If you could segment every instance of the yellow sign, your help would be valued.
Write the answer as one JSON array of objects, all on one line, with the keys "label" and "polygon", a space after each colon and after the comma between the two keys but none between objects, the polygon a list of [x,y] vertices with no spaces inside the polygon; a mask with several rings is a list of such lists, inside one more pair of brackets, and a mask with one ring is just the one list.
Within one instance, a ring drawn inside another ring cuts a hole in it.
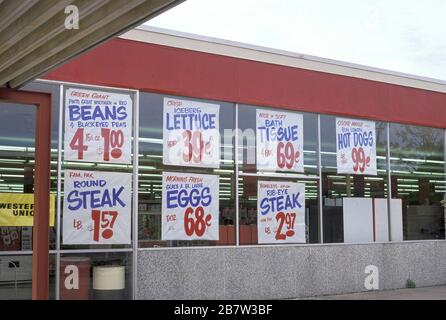
[{"label": "yellow sign", "polygon": [[[33,226],[34,206],[34,194],[3,193],[0,193],[0,226]],[[55,208],[55,195],[51,193],[50,198],[50,226],[54,226]]]}]

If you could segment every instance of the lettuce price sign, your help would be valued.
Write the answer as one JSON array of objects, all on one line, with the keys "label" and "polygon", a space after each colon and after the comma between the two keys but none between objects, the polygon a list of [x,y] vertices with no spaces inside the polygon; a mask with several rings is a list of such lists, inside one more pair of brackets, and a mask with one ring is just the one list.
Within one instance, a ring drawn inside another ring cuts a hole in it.
[{"label": "lettuce price sign", "polygon": [[129,94],[122,94],[91,90],[72,88],[68,88],[65,94],[65,132],[64,159],[68,160],[92,162],[118,163],[131,164],[132,113],[132,100]]},{"label": "lettuce price sign", "polygon": [[175,99],[169,98],[165,98],[163,112],[163,164],[170,165],[218,168],[220,163],[220,145],[219,122],[219,105],[199,102]]},{"label": "lettuce price sign", "polygon": [[337,158],[337,172],[340,173],[366,175],[377,175],[376,154],[376,139],[375,122],[371,121],[346,119],[344,118],[336,118],[336,136]]},{"label": "lettuce price sign", "polygon": [[257,109],[256,114],[256,161],[258,170],[304,172],[303,159],[303,118],[300,114]]},{"label": "lettuce price sign", "polygon": [[190,173],[183,173],[163,172],[163,179],[162,204],[162,240],[219,240],[219,177],[216,175],[205,175]]}]

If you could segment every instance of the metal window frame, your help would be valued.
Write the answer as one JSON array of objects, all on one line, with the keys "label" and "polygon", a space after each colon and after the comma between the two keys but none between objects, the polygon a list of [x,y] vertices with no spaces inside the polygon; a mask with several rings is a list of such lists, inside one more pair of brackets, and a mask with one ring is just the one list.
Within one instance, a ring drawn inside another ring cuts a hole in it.
[{"label": "metal window frame", "polygon": [[[59,86],[59,103],[58,136],[57,192],[56,199],[57,204],[56,211],[57,226],[56,231],[57,236],[56,243],[56,249],[49,252],[56,254],[55,291],[55,296],[56,300],[60,300],[60,261],[61,255],[85,253],[132,253],[132,286],[131,295],[132,299],[137,299],[137,256],[138,238],[137,234],[138,218],[138,161],[139,143],[138,145],[139,129],[139,90],[124,88],[69,82],[38,79],[34,82],[48,84],[54,84]],[[125,92],[131,95],[133,102],[132,108],[133,120],[133,136],[132,147],[133,151],[132,172],[132,204],[133,208],[131,216],[132,217],[131,232],[132,245],[128,248],[98,249],[61,249],[61,211],[62,213],[61,201],[62,165],[63,161],[62,157],[64,129],[64,121],[65,111],[64,107],[65,91],[68,87],[106,90],[114,92]]]}]

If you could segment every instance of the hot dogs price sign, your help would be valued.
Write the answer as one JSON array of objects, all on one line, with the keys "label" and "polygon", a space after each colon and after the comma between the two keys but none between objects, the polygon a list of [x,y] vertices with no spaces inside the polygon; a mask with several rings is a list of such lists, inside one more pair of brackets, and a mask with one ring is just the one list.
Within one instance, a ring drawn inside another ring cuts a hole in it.
[{"label": "hot dogs price sign", "polygon": [[305,185],[301,183],[285,182],[274,181],[276,182],[258,181],[257,221],[258,231],[258,240],[259,244],[274,243],[306,243],[305,222]]},{"label": "hot dogs price sign", "polygon": [[163,172],[162,207],[162,240],[219,240],[219,177],[216,175],[205,175],[190,173],[183,173]]},{"label": "hot dogs price sign", "polygon": [[131,184],[132,178],[131,173],[125,173],[70,170],[64,170],[64,200],[63,223],[63,244],[130,244],[131,240],[130,236],[131,232]]},{"label": "hot dogs price sign", "polygon": [[220,105],[168,98],[164,98],[163,119],[163,164],[170,165],[218,168],[220,159],[219,109]]},{"label": "hot dogs price sign", "polygon": [[256,161],[258,170],[287,171],[300,172],[304,172],[303,159],[303,119],[302,115],[294,113],[272,111],[256,109]]},{"label": "hot dogs price sign", "polygon": [[376,141],[375,122],[371,121],[346,119],[344,118],[336,118],[336,135],[337,157],[337,172],[340,173],[366,175],[377,175],[376,154]]},{"label": "hot dogs price sign", "polygon": [[68,88],[65,94],[65,133],[64,160],[131,164],[132,113],[132,100],[129,94],[122,94],[74,88]]}]

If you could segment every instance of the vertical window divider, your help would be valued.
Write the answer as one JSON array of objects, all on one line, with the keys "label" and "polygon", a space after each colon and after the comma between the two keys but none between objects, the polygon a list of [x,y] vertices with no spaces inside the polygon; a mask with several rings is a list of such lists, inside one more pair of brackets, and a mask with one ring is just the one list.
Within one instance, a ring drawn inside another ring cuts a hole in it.
[{"label": "vertical window divider", "polygon": [[236,214],[234,226],[235,230],[235,238],[236,242],[235,245],[239,247],[239,176],[238,157],[239,149],[238,134],[239,130],[238,117],[239,105],[240,104],[236,103],[235,108],[235,150],[234,154],[235,168],[235,197],[236,201],[235,212]]},{"label": "vertical window divider", "polygon": [[56,213],[57,217],[56,240],[56,275],[55,284],[56,300],[60,300],[60,247],[61,225],[61,190],[62,150],[62,132],[63,128],[64,100],[64,85],[59,85],[59,114],[58,143],[58,152],[57,175],[57,204]]},{"label": "vertical window divider", "polygon": [[392,192],[391,175],[390,150],[390,124],[391,123],[387,122],[387,151],[386,155],[387,159],[387,202],[388,208],[387,212],[388,216],[388,241],[390,242],[392,241],[391,236],[391,206]]},{"label": "vertical window divider", "polygon": [[139,159],[139,96],[139,90],[137,90],[134,95],[133,118],[133,186],[133,224],[132,229],[133,237],[132,235],[133,242],[132,249],[133,247],[132,258],[132,297],[135,301],[138,297],[137,284],[137,269],[138,239],[138,209],[139,191],[138,187]]},{"label": "vertical window divider", "polygon": [[[446,173],[446,129],[443,130],[444,134],[444,146],[443,150],[444,156],[443,155],[444,167],[444,173]],[[444,218],[445,236],[445,240],[446,238],[446,192],[444,192],[443,195],[443,199],[444,215],[443,213]],[[446,181],[446,174],[444,177],[444,181]]]},{"label": "vertical window divider", "polygon": [[320,243],[324,243],[323,238],[323,215],[322,186],[322,176],[321,155],[321,125],[320,114],[318,114],[317,117],[317,149],[318,165],[319,187],[319,202],[318,210],[319,216],[319,234],[320,240],[319,238]]}]

